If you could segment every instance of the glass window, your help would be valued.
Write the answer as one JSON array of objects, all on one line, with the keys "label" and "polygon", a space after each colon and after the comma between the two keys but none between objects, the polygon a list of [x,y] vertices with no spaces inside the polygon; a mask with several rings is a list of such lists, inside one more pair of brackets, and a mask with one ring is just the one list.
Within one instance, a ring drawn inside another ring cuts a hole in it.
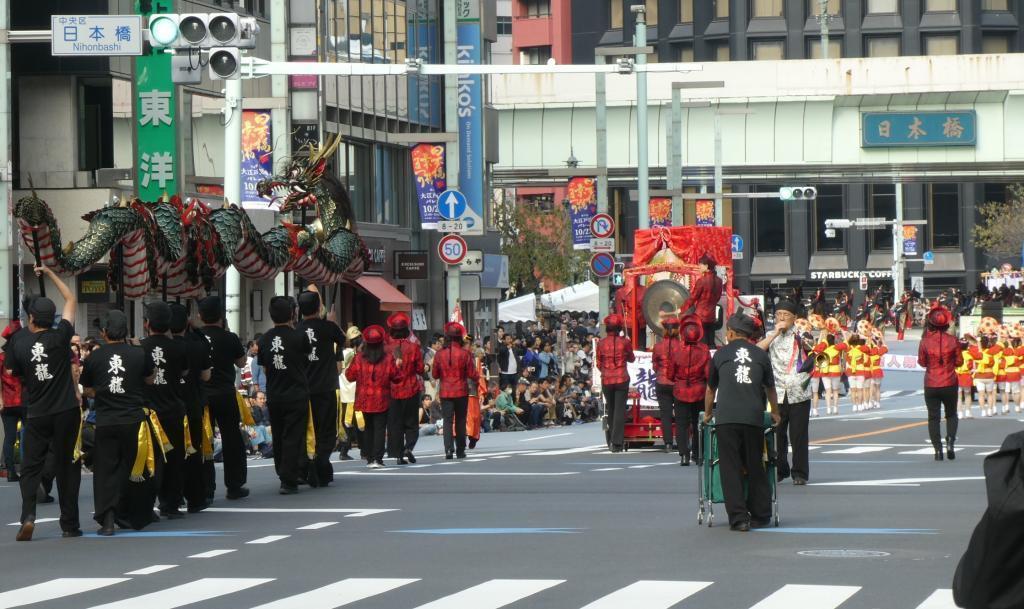
[{"label": "glass window", "polygon": [[646,13],[645,20],[648,25],[657,25],[658,21],[658,0],[645,0]]},{"label": "glass window", "polygon": [[731,58],[730,47],[728,41],[722,41],[713,44],[713,52],[715,61],[729,61]]},{"label": "glass window", "polygon": [[786,222],[787,212],[786,203],[780,200],[768,198],[770,199],[752,199],[755,208],[756,244],[758,253],[783,253],[787,251],[786,232]]},{"label": "glass window", "polygon": [[953,55],[957,54],[959,35],[929,35],[924,37],[924,54],[929,56],[942,55]]},{"label": "glass window", "polygon": [[772,41],[756,41],[751,43],[751,59],[756,60],[779,60],[784,59],[784,41],[770,40]]},{"label": "glass window", "polygon": [[1007,184],[991,183],[984,184],[984,203],[992,202],[1005,203],[1007,200]]},{"label": "glass window", "polygon": [[693,0],[680,0],[680,20],[679,18],[680,23],[693,23]]},{"label": "glass window", "polygon": [[1010,36],[1005,34],[983,34],[982,39],[982,53],[988,54],[997,53],[1010,53]]},{"label": "glass window", "polygon": [[527,17],[544,17],[550,15],[550,0],[522,0],[526,10],[525,13]]},{"label": "glass window", "polygon": [[867,0],[867,12],[870,14],[898,14],[898,0]]},{"label": "glass window", "polygon": [[[826,14],[832,15],[836,15],[840,14],[840,0],[827,0]],[[811,15],[816,16],[821,13],[821,0],[808,0],[808,13]]]},{"label": "glass window", "polygon": [[614,29],[621,28],[623,27],[623,0],[610,0],[610,27]]},{"label": "glass window", "polygon": [[525,47],[520,50],[520,64],[525,65],[538,65],[545,64],[551,57],[551,46],[538,46],[536,47]]},{"label": "glass window", "polygon": [[685,45],[680,45],[677,47],[678,53],[677,57],[680,62],[694,62],[694,51],[692,45],[687,44]]},{"label": "glass window", "polygon": [[959,186],[955,184],[929,184],[931,204],[931,216],[929,224],[932,235],[932,249],[959,249],[960,242]]},{"label": "glass window", "polygon": [[925,12],[955,12],[957,9],[957,0],[925,0]]},{"label": "glass window", "polygon": [[[869,217],[879,217],[890,220],[895,218],[895,184],[873,184],[869,192]],[[891,250],[893,237],[890,226],[871,231],[871,249],[876,250]]]},{"label": "glass window", "polygon": [[983,11],[1009,11],[1008,0],[982,0],[981,7]]},{"label": "glass window", "polygon": [[867,39],[867,57],[895,57],[900,55],[900,41],[897,35],[892,37],[871,37]]},{"label": "glass window", "polygon": [[815,217],[815,242],[817,251],[843,251],[845,247],[845,230],[836,230],[835,237],[828,238],[825,234],[825,221],[829,219],[845,218],[843,202],[843,189],[841,185],[826,185],[817,187],[817,198],[813,205]]},{"label": "glass window", "polygon": [[715,19],[718,20],[724,19],[728,19],[729,15],[729,4],[730,0],[714,0],[715,10]]},{"label": "glass window", "polygon": [[347,172],[347,183],[354,211],[359,221],[368,222],[374,222],[375,220],[370,209],[373,168],[371,164],[370,148],[366,145],[348,144],[346,164]]},{"label": "glass window", "polygon": [[512,35],[512,18],[509,16],[502,17],[500,15],[497,19],[497,35]]},{"label": "glass window", "polygon": [[783,17],[783,0],[751,0],[752,12],[752,17]]},{"label": "glass window", "polygon": [[[808,41],[808,48],[807,57],[813,59],[819,59],[823,58],[821,40],[818,38],[810,38]],[[842,57],[842,43],[840,39],[830,37],[828,43],[828,58],[833,59]]]}]

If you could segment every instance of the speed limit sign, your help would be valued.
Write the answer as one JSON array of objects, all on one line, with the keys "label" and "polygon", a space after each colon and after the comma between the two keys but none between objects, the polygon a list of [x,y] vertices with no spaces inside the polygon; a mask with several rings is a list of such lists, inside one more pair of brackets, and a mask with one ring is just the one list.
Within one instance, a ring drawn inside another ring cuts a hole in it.
[{"label": "speed limit sign", "polygon": [[455,265],[460,264],[467,254],[467,244],[463,238],[454,234],[450,234],[442,237],[438,244],[438,254],[442,262],[449,265]]}]

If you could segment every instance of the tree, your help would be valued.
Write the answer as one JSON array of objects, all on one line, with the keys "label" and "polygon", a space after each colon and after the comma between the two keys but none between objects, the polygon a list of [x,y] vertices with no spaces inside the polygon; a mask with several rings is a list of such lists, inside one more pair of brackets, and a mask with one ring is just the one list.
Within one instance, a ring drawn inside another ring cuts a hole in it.
[{"label": "tree", "polygon": [[501,236],[502,252],[509,258],[509,282],[517,294],[536,292],[543,288],[561,287],[583,276],[587,261],[585,254],[573,249],[568,214],[563,206],[557,205],[548,210],[533,204],[517,204],[511,196],[495,202],[496,219]]},{"label": "tree", "polygon": [[975,245],[996,258],[1016,257],[1020,255],[1024,241],[1024,186],[1015,185],[1008,188],[1006,202],[986,202],[978,207],[981,218],[976,224],[973,231],[973,241]]}]

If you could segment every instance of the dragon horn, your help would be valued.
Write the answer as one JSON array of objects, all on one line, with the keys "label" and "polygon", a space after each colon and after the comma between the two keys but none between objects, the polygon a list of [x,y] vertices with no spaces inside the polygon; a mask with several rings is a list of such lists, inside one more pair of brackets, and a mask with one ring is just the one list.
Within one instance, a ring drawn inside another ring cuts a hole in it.
[{"label": "dragon horn", "polygon": [[28,181],[29,183],[30,189],[34,198],[38,198],[38,196],[36,192],[34,186],[34,182],[30,172],[27,177],[28,177]]},{"label": "dragon horn", "polygon": [[329,136],[329,137],[325,145],[321,146],[310,159],[309,164],[314,167],[319,161],[328,159],[338,148],[342,140],[340,135]]}]

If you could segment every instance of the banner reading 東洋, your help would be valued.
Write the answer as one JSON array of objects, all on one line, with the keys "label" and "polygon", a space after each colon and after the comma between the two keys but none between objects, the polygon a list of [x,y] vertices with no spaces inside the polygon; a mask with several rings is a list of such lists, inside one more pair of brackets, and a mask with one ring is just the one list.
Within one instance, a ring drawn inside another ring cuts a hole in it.
[{"label": "banner reading \u6771\u6d0b", "polygon": [[277,210],[277,203],[271,204],[257,192],[257,184],[262,180],[270,178],[273,170],[271,120],[271,112],[267,110],[243,110],[242,115],[241,152],[241,204],[243,208]]},{"label": "banner reading \u6771\u6d0b", "polygon": [[596,183],[593,177],[574,177],[569,180],[567,192],[567,197],[569,201],[570,224],[572,233],[573,250],[584,250],[589,248],[592,236],[590,226],[591,221],[596,213]]},{"label": "banner reading \u6771\u6d0b", "polygon": [[649,199],[649,225],[651,228],[658,227],[668,227],[672,225],[672,199],[665,197],[653,197]]},{"label": "banner reading \u6771\u6d0b", "polygon": [[445,148],[444,144],[435,144],[421,143],[412,148],[410,152],[413,174],[415,179],[416,191],[422,229],[432,230],[437,228],[437,223],[441,220],[438,210],[438,197],[446,188],[446,177]]}]

